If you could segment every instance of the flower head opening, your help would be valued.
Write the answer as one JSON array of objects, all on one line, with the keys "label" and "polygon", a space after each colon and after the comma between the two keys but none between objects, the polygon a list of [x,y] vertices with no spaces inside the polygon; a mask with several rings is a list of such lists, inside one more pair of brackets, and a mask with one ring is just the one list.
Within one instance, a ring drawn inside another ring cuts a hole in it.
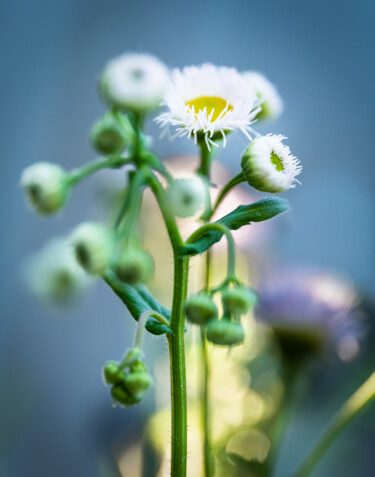
[{"label": "flower head opening", "polygon": [[255,138],[246,150],[242,158],[242,168],[246,179],[251,186],[263,192],[277,193],[294,188],[297,181],[296,176],[301,173],[302,167],[296,157],[292,155],[290,149],[283,142],[286,138],[281,135],[268,134],[268,135]]},{"label": "flower head opening", "polygon": [[156,119],[163,127],[173,126],[177,128],[175,136],[181,137],[185,136],[194,138],[196,143],[199,138],[204,138],[210,150],[211,145],[216,145],[215,140],[223,138],[225,146],[226,133],[237,129],[241,131],[249,138],[251,130],[250,125],[256,115],[260,110],[257,106],[257,97],[255,91],[248,87],[244,78],[233,68],[215,66],[211,64],[204,64],[200,66],[192,66],[174,70],[163,100],[169,111],[160,114]]}]

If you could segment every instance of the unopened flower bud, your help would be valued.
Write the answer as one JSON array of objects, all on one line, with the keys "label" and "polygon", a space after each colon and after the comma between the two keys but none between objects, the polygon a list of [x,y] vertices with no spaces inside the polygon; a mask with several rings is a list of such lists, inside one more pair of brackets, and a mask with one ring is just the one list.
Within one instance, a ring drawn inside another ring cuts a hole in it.
[{"label": "unopened flower bud", "polygon": [[242,315],[249,311],[254,305],[257,299],[257,295],[251,290],[247,288],[240,286],[229,288],[222,292],[222,301],[224,312],[230,315]]},{"label": "unopened flower bud", "polygon": [[91,142],[94,148],[101,153],[106,155],[108,154],[121,153],[125,147],[127,142],[126,133],[123,126],[111,112],[107,112],[104,116],[99,119],[93,126],[90,132],[90,136]]},{"label": "unopened flower bud", "polygon": [[71,240],[76,258],[79,264],[85,269],[87,273],[94,275],[100,275],[104,273],[110,263],[112,254],[112,239],[108,230],[100,224],[88,222],[79,225],[72,235]]},{"label": "unopened flower bud", "polygon": [[146,371],[138,371],[134,372],[130,371],[126,376],[125,374],[124,385],[131,395],[137,399],[141,399],[146,391],[150,388],[153,383],[153,379],[151,375]]},{"label": "unopened flower bud", "polygon": [[301,173],[302,168],[299,164],[299,160],[291,154],[289,147],[281,143],[285,138],[279,135],[266,135],[254,139],[248,147],[243,155],[241,164],[244,175],[249,185],[260,191],[274,193],[278,193],[294,187],[297,181],[296,176]]},{"label": "unopened flower bud", "polygon": [[143,396],[139,395],[137,397],[130,394],[128,390],[121,384],[117,384],[111,387],[111,395],[114,401],[124,407],[128,407],[139,403],[141,400]]},{"label": "unopened flower bud", "polygon": [[116,272],[119,278],[123,281],[130,284],[145,283],[152,275],[154,267],[152,258],[146,251],[133,247],[129,247],[121,251],[116,264]]},{"label": "unopened flower bud", "polygon": [[110,361],[104,365],[103,370],[103,379],[105,383],[105,384],[109,385],[122,383],[124,380],[124,372],[119,370],[118,362]]},{"label": "unopened flower bud", "polygon": [[211,320],[217,318],[217,310],[216,306],[211,297],[202,293],[197,295],[190,297],[187,301],[185,305],[185,314],[189,322],[199,325],[203,325],[207,323]]},{"label": "unopened flower bud", "polygon": [[242,74],[246,82],[255,92],[260,102],[261,110],[255,118],[261,120],[272,119],[277,119],[281,114],[283,110],[283,103],[279,94],[275,86],[263,75],[254,71],[247,71]]},{"label": "unopened flower bud", "polygon": [[205,186],[202,180],[198,177],[187,178],[177,179],[172,182],[169,188],[168,193],[170,200],[170,204],[175,215],[182,218],[191,217],[201,209],[203,208],[205,196]]},{"label": "unopened flower bud", "polygon": [[100,87],[102,95],[111,106],[140,113],[155,109],[160,105],[168,76],[168,71],[165,65],[152,55],[146,54],[124,54],[108,62],[100,80]]},{"label": "unopened flower bud", "polygon": [[45,215],[54,213],[60,210],[64,205],[68,198],[70,190],[67,179],[67,175],[63,169],[57,165],[45,162],[39,162],[30,166],[23,171],[21,178],[21,183],[26,193],[29,202],[31,206],[37,213]]},{"label": "unopened flower bud", "polygon": [[207,328],[206,336],[208,341],[209,341],[216,345],[225,346],[235,346],[240,344],[244,342],[245,333],[243,328],[240,322],[232,322],[228,317],[224,317],[220,320],[213,320],[208,323]]}]

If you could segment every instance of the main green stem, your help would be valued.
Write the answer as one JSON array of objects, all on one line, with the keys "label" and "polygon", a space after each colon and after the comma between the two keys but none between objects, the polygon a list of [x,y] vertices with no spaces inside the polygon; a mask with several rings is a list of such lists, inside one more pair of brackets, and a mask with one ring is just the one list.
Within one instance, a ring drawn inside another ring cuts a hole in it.
[{"label": "main green stem", "polygon": [[173,296],[170,325],[172,332],[168,337],[170,360],[171,390],[172,434],[171,463],[171,477],[186,477],[187,451],[187,409],[186,386],[185,351],[184,337],[185,329],[185,322],[183,309],[187,295],[188,283],[188,277],[189,257],[181,254],[184,243],[177,227],[174,217],[169,208],[167,195],[155,175],[151,173],[148,177],[148,182],[159,204],[173,249],[174,263],[174,279]]},{"label": "main green stem", "polygon": [[187,409],[186,386],[185,354],[184,335],[185,331],[183,307],[186,299],[188,284],[188,271],[189,261],[188,257],[182,257],[176,252],[174,255],[174,286],[172,308],[170,326],[172,330],[172,334],[168,335],[170,359],[171,389],[172,433],[171,476],[172,477],[186,477],[187,452]]}]

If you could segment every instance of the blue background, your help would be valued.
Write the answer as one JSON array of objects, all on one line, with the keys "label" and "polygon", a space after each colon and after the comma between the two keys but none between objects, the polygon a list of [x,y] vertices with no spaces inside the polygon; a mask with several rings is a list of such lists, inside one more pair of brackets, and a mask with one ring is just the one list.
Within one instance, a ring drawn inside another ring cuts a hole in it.
[{"label": "blue background", "polygon": [[[121,307],[102,286],[77,310],[67,318],[52,318],[33,301],[20,280],[21,259],[53,236],[62,234],[92,214],[95,207],[90,186],[85,184],[75,193],[70,206],[61,217],[47,221],[36,218],[26,210],[22,193],[18,185],[21,169],[36,161],[58,162],[68,170],[94,158],[87,139],[87,130],[104,109],[97,95],[96,79],[108,59],[127,50],[152,52],[172,67],[206,61],[264,72],[277,86],[286,104],[285,114],[271,127],[273,132],[288,135],[290,148],[303,162],[302,186],[288,194],[293,210],[278,241],[277,251],[283,262],[311,264],[334,269],[352,278],[358,288],[374,297],[374,253],[375,243],[374,186],[375,168],[374,151],[375,69],[374,64],[375,24],[375,3],[369,0],[263,1],[140,1],[136,2],[85,0],[0,0],[0,52],[1,56],[0,127],[1,286],[0,357],[3,362],[0,392],[5,395],[10,381],[16,381],[19,387],[20,408],[27,416],[21,432],[4,455],[4,475],[13,477],[34,476],[97,476],[98,456],[113,432],[136,424],[138,409],[125,416],[109,408],[107,394],[98,378],[100,366],[107,357],[119,356],[130,341]],[[246,143],[234,136],[220,158],[236,173],[239,169],[239,156]],[[165,141],[156,143],[161,154],[194,150],[188,141],[170,143]],[[365,448],[357,458],[356,469],[371,456]],[[331,475],[329,458],[318,475]],[[343,464],[340,476],[353,476],[352,470]],[[150,123],[149,132],[156,133],[156,127]],[[371,475],[364,470],[355,475]]]}]

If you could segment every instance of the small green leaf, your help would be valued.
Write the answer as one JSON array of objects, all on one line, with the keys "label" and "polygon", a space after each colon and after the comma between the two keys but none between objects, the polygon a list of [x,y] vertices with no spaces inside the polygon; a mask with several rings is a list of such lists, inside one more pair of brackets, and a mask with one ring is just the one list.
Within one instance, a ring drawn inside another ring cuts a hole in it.
[{"label": "small green leaf", "polygon": [[[267,198],[249,205],[242,205],[238,207],[233,211],[217,221],[232,230],[236,230],[253,222],[259,222],[267,220],[276,216],[288,210],[290,206],[286,200],[278,198]],[[194,242],[185,245],[182,250],[183,255],[194,255],[202,253],[210,248],[213,244],[217,242],[222,238],[223,234],[221,231],[211,230]]]},{"label": "small green leaf", "polygon": [[[111,287],[114,292],[121,300],[125,304],[133,318],[137,321],[142,313],[151,309],[153,309],[150,305],[140,294],[134,287],[117,279],[114,274],[108,273],[104,278],[107,284]],[[160,323],[156,318],[149,317],[145,327],[151,334],[160,335],[171,331],[169,327]],[[170,317],[163,316],[168,320]]]}]

